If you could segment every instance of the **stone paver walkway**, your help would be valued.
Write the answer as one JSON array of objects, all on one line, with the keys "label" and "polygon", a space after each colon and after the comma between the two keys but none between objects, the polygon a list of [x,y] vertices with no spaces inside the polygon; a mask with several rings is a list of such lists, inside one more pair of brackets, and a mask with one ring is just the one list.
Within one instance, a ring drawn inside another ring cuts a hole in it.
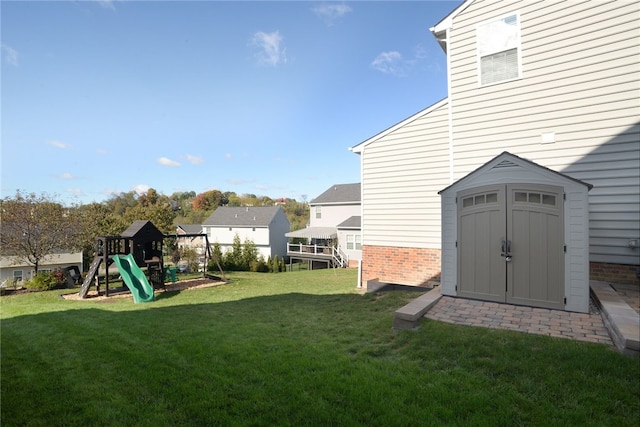
[{"label": "stone paver walkway", "polygon": [[630,308],[634,309],[640,315],[640,286],[636,285],[628,284],[609,284],[617,293],[620,297],[624,301],[628,304]]},{"label": "stone paver walkway", "polygon": [[490,302],[472,300],[442,296],[438,302],[425,314],[426,318],[457,324],[518,331],[604,344],[614,345],[600,315],[595,313],[579,313]]}]

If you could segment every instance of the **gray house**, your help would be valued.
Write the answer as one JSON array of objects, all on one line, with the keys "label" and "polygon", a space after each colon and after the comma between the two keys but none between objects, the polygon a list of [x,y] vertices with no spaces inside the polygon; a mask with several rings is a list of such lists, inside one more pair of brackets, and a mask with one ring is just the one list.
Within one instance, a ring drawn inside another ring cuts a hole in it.
[{"label": "gray house", "polygon": [[188,248],[193,249],[200,255],[204,254],[205,245],[206,245],[204,236],[198,236],[204,233],[202,224],[179,224],[176,228],[177,244],[179,248]]},{"label": "gray house", "polygon": [[[561,189],[554,194],[561,202],[564,221],[557,231],[562,249],[555,260],[563,268],[561,294],[551,298],[566,310],[585,311],[585,285],[575,285],[578,276],[617,283],[638,283],[640,228],[640,56],[638,44],[640,5],[636,2],[545,1],[537,2],[468,0],[430,29],[448,61],[448,97],[351,148],[361,156],[363,257],[361,279],[414,285],[442,279],[444,294],[464,295],[460,266],[469,237],[458,227],[466,192],[488,197],[480,186],[502,184],[506,195],[512,185],[551,185]],[[504,234],[492,237],[485,250],[500,258],[507,275],[525,257],[514,254],[507,263],[502,241],[511,240],[513,252],[520,243],[506,235],[509,224],[503,224]],[[582,225],[571,225],[564,216],[570,211],[586,222],[587,237],[582,236]],[[553,192],[523,190],[518,192],[541,196],[553,197]],[[512,205],[505,205],[505,216],[513,215]],[[584,188],[593,187],[588,191],[577,191],[571,182]],[[506,280],[500,293],[505,297],[509,285]],[[538,176],[527,184],[523,178]],[[467,184],[476,182],[477,188],[467,188]],[[585,249],[576,243],[583,238]],[[531,281],[532,274],[519,280]]]},{"label": "gray house", "polygon": [[292,238],[306,239],[306,244],[290,244],[288,248],[289,257],[315,260],[326,263],[330,266],[357,266],[362,254],[361,243],[361,183],[334,184],[317,197],[309,202],[310,212],[310,222],[307,228],[287,233],[287,237]]},{"label": "gray house", "polygon": [[290,229],[290,224],[283,210],[278,206],[270,206],[266,207],[218,207],[202,225],[202,231],[206,233],[210,244],[219,243],[223,252],[231,249],[236,234],[243,244],[247,238],[256,245],[259,252],[265,259],[272,258],[276,255],[280,258],[286,257],[287,247],[287,239],[285,235]]}]

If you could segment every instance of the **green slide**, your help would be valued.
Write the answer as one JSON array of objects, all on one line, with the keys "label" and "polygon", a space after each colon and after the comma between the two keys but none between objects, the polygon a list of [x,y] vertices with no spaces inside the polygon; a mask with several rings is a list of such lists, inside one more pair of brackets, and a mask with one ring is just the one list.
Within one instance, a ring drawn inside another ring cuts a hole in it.
[{"label": "green slide", "polygon": [[144,302],[149,302],[154,301],[154,291],[145,274],[137,265],[132,254],[125,255],[127,256],[117,255],[113,256],[113,260],[116,264],[125,283],[131,292],[135,303]]}]

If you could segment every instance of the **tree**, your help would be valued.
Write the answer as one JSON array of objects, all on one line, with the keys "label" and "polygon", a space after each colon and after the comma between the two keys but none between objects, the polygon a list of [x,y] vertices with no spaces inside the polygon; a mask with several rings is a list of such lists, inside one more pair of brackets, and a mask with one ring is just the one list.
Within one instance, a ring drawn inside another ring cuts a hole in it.
[{"label": "tree", "polygon": [[173,223],[176,213],[169,202],[164,202],[146,206],[140,205],[127,209],[124,215],[124,219],[128,225],[132,224],[135,220],[147,220],[152,222],[161,232],[170,234],[176,232]]},{"label": "tree", "polygon": [[245,238],[244,244],[242,250],[242,258],[243,268],[250,269],[252,262],[257,261],[259,257],[259,252],[257,247],[255,243],[249,238]]},{"label": "tree", "polygon": [[123,215],[127,208],[133,207],[138,205],[137,194],[134,190],[126,193],[123,192],[116,195],[112,195],[110,199],[105,202],[105,203],[115,215]]},{"label": "tree", "polygon": [[301,229],[306,227],[309,222],[310,218],[310,213],[308,204],[299,202],[293,199],[289,199],[282,207],[291,225],[291,230],[293,231]]},{"label": "tree", "polygon": [[139,196],[137,205],[126,209],[123,216],[128,226],[137,220],[147,220],[152,222],[158,229],[164,233],[174,233],[174,227],[173,222],[176,216],[176,211],[172,202],[167,196],[158,194],[156,190],[151,188],[144,194]]},{"label": "tree", "polygon": [[237,207],[242,206],[242,199],[234,193],[233,193],[228,196],[227,201],[227,205],[233,207]]},{"label": "tree", "polygon": [[2,225],[0,229],[0,239],[3,255],[9,255],[16,256],[16,260],[26,262],[34,266],[35,273],[37,274],[41,262],[45,257],[53,254],[60,250],[78,250],[83,246],[78,234],[76,210],[72,208],[67,208],[44,193],[39,196],[34,193],[26,194],[17,191],[14,198],[4,198],[0,203],[0,221]]},{"label": "tree", "polygon": [[206,192],[198,194],[193,200],[193,210],[199,210],[210,211],[214,210],[221,205],[224,197],[223,193],[218,190],[211,190]]},{"label": "tree", "polygon": [[107,236],[120,235],[130,224],[127,223],[122,215],[118,215],[113,212],[108,205],[100,203],[90,203],[92,204],[82,205],[75,208],[76,225],[79,234],[78,239],[82,246],[83,254],[83,260],[86,265],[90,264],[94,254],[95,238],[101,236]]},{"label": "tree", "polygon": [[243,251],[240,236],[236,233],[234,237],[232,246],[231,250],[227,250],[224,256],[226,268],[232,270],[242,270],[242,264],[243,260],[242,255]]}]

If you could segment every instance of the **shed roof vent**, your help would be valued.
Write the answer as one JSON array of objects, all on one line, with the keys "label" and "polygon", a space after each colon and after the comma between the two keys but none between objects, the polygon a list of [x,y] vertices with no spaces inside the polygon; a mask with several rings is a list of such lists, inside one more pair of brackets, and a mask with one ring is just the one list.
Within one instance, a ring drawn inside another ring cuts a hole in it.
[{"label": "shed roof vent", "polygon": [[503,160],[492,168],[493,169],[505,168],[518,167],[518,165],[509,160],[505,159]]}]

